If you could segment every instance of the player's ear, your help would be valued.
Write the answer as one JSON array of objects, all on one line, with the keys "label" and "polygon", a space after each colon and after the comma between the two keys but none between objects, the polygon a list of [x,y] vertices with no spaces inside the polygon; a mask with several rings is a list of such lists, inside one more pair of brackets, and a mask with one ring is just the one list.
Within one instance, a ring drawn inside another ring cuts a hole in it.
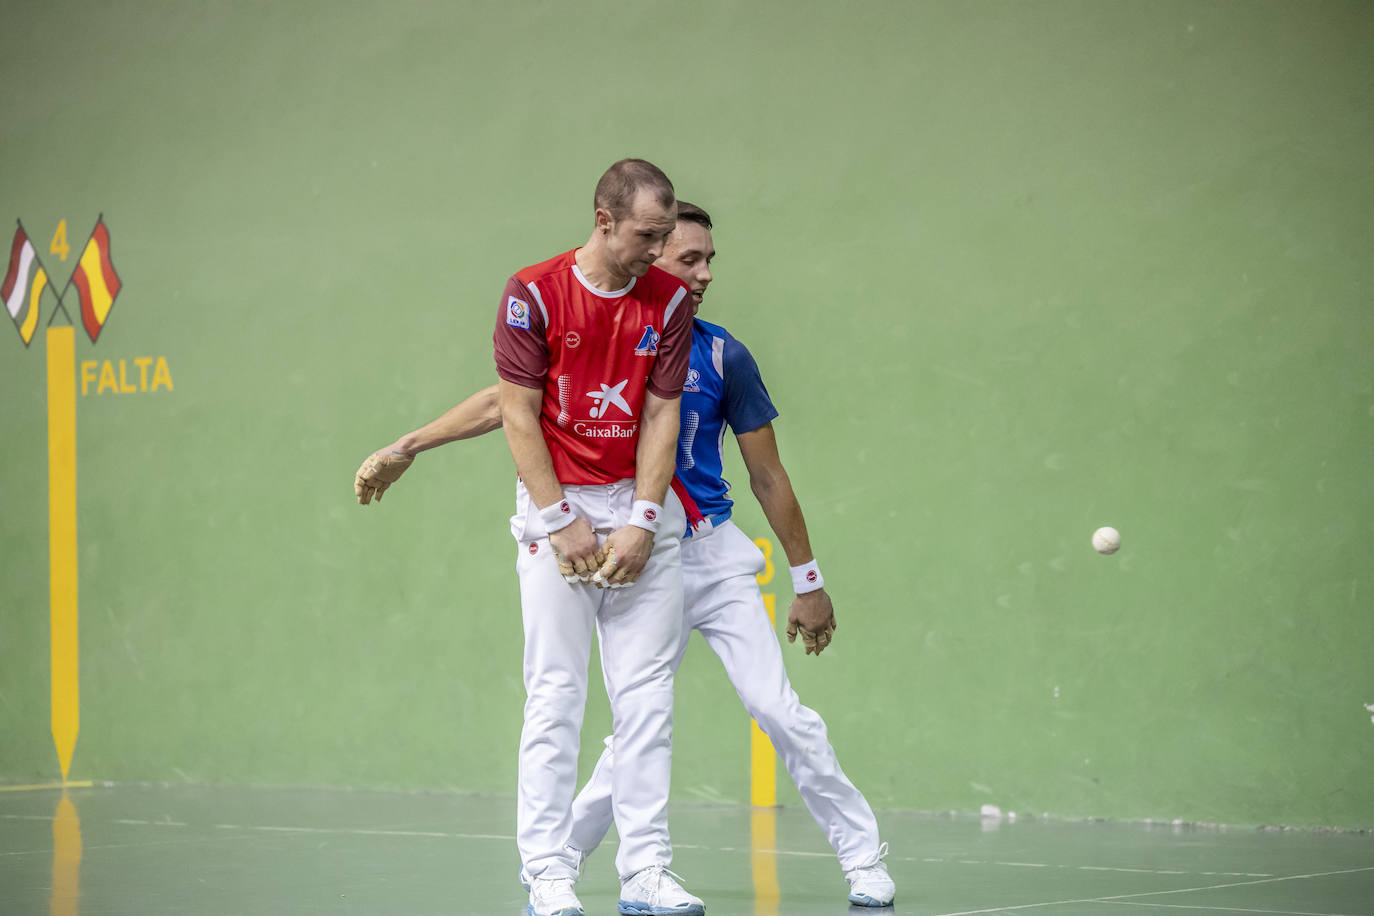
[{"label": "player's ear", "polygon": [[596,208],[595,213],[595,227],[597,231],[604,234],[609,232],[614,222],[614,218],[611,212],[604,208]]}]

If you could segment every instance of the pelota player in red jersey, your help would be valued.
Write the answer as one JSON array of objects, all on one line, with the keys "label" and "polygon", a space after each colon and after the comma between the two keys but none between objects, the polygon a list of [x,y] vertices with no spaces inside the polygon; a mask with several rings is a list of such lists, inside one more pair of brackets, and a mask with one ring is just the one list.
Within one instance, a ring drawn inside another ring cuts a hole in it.
[{"label": "pelota player in red jersey", "polygon": [[[669,179],[651,163],[630,159],[615,163],[596,185],[594,229],[586,245],[515,273],[503,293],[494,339],[502,420],[519,476],[512,532],[519,545],[517,564],[525,635],[524,672],[527,700],[519,753],[517,843],[530,888],[531,916],[571,916],[584,912],[572,889],[580,860],[568,847],[592,633],[597,631],[615,727],[614,815],[619,837],[620,913],[653,916],[705,914],[702,901],[684,891],[666,870],[672,858],[667,826],[674,656],[682,624],[681,538],[687,522],[682,505],[668,487],[674,471],[680,402],[691,344],[692,303],[682,282],[653,266],[676,222],[676,200]],[[560,557],[574,574],[560,572]]]},{"label": "pelota player in red jersey", "polygon": [[[754,492],[791,561],[813,557],[801,509],[777,451],[771,420],[777,414],[749,351],[722,328],[697,318],[683,399],[675,488],[686,505],[711,521],[694,525],[683,540],[684,628],[678,659],[686,649],[689,633],[696,629],[719,657],[744,706],[770,736],[808,808],[826,834],[850,885],[849,902],[874,909],[891,905],[896,888],[882,861],[887,849],[869,803],[842,771],[820,715],[800,702],[785,673],[782,656],[754,576],[765,562],[757,547],[734,524],[721,465],[722,427],[727,424],[737,437]],[[395,482],[418,453],[446,443],[494,431],[501,426],[497,385],[476,393],[438,418],[370,456],[357,471],[354,492],[364,506]],[[711,217],[699,207],[677,200],[678,223],[656,265],[684,281],[698,306],[713,279],[709,265],[715,253]],[[570,845],[584,857],[601,844],[612,825],[613,742],[610,738],[592,776],[574,800]],[[800,631],[808,653],[825,649],[833,626],[831,604],[813,560],[790,570],[798,597],[789,610],[788,636]]]}]

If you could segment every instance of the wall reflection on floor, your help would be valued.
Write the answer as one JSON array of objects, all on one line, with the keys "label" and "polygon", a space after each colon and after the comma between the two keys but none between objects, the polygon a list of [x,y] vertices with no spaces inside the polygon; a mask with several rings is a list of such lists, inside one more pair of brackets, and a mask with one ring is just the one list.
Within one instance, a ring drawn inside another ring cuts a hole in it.
[{"label": "wall reflection on floor", "polygon": [[53,823],[53,885],[50,903],[50,916],[76,916],[79,912],[80,884],[80,868],[82,856],[82,843],[80,821],[76,807],[64,789],[56,808]]},{"label": "wall reflection on floor", "polygon": [[751,813],[751,860],[755,899],[754,916],[778,916],[780,897],[777,869],[776,837],[777,809],[755,807]]}]

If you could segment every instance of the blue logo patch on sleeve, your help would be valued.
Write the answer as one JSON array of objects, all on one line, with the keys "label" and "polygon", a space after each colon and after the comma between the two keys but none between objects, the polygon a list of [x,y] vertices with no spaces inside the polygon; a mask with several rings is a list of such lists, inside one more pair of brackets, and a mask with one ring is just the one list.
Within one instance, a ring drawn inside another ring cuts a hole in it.
[{"label": "blue logo patch on sleeve", "polygon": [[528,304],[514,297],[509,297],[507,305],[507,325],[528,330],[530,326],[529,308]]},{"label": "blue logo patch on sleeve", "polygon": [[645,325],[642,337],[636,346],[634,351],[636,355],[653,355],[658,353],[658,346],[661,336],[652,325]]}]

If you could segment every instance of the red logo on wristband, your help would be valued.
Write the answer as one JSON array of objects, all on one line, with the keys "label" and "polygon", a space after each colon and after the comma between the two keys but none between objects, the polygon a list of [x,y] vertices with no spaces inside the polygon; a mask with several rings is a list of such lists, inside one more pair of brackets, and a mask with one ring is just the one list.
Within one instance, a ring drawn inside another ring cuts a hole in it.
[{"label": "red logo on wristband", "polygon": [[808,582],[813,583],[817,580],[817,572],[814,570],[812,570],[807,572],[806,578]]},{"label": "red logo on wristband", "polygon": [[566,500],[560,503],[560,510],[564,513],[570,513],[570,505]]},{"label": "red logo on wristband", "polygon": [[528,552],[532,555],[537,554],[538,550],[538,542],[531,542],[529,545]]},{"label": "red logo on wristband", "polygon": [[651,522],[655,520],[657,516],[655,511],[652,509],[646,509],[643,511],[643,515],[646,520]]}]

